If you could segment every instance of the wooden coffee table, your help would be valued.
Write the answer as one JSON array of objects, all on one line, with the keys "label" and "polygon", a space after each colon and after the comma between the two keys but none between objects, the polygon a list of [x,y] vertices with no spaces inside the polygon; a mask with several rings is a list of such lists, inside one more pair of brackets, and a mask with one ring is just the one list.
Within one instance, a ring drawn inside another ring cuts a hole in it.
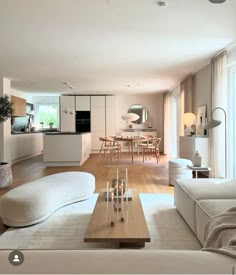
[{"label": "wooden coffee table", "polygon": [[118,247],[144,247],[146,242],[150,242],[150,238],[142,207],[138,193],[136,190],[132,189],[132,201],[128,201],[127,205],[128,211],[128,219],[124,222],[119,221],[116,225],[112,227],[108,224],[107,211],[107,204],[105,196],[105,193],[100,193],[97,200],[96,204],[86,231],[84,239],[85,242],[109,242],[117,244]]}]

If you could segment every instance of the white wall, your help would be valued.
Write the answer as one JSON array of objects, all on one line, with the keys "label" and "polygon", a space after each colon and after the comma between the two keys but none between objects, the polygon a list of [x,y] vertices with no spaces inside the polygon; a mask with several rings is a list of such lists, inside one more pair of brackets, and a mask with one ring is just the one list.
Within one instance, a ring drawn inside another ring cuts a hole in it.
[{"label": "white wall", "polygon": [[197,117],[197,112],[198,106],[207,104],[207,114],[208,120],[210,119],[211,105],[211,66],[209,63],[208,65],[195,74],[193,80],[193,111]]},{"label": "white wall", "polygon": [[43,95],[45,96],[32,96],[32,102],[30,102],[34,104],[41,103],[41,104],[44,103],[55,104],[53,103],[59,104],[59,98],[58,94],[57,96],[47,96]]}]

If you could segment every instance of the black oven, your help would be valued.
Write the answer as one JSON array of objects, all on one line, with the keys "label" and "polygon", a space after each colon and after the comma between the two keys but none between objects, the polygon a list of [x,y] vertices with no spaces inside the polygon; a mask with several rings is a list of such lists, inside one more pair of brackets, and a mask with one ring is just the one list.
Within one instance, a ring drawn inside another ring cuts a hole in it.
[{"label": "black oven", "polygon": [[76,111],[76,132],[90,132],[91,130],[90,115],[90,111]]}]

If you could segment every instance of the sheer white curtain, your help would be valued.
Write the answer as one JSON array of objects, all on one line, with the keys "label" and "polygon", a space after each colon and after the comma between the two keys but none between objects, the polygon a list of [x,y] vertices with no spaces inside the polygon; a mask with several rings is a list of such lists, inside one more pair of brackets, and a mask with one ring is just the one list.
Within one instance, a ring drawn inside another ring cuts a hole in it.
[{"label": "sheer white curtain", "polygon": [[171,121],[170,110],[170,93],[168,92],[164,94],[164,154],[169,155],[171,153],[170,150],[170,142],[171,144],[170,137],[170,125]]},{"label": "sheer white curtain", "polygon": [[[225,136],[225,126],[226,128],[226,132],[228,128],[225,124],[225,118],[223,110],[216,110],[213,114],[213,118],[223,122],[217,127],[211,129],[209,134],[210,136],[209,142],[210,150],[210,164],[212,177],[225,177],[226,173],[225,168],[225,141],[226,143]],[[226,52],[224,52],[212,59],[211,65],[212,69],[212,93],[211,97],[212,103],[212,110],[217,107],[223,108],[227,113],[228,108],[227,95],[227,57]]]},{"label": "sheer white curtain", "polygon": [[178,109],[179,107],[177,97],[172,95],[171,93],[165,93],[164,96],[164,154],[171,156],[175,156],[176,157],[178,153],[178,134],[179,126],[178,128],[179,122],[179,113]]},{"label": "sheer white curtain", "polygon": [[228,139],[228,144],[229,148],[228,153],[228,176],[231,178],[236,178],[236,44],[235,46],[228,50],[227,54],[229,83],[229,93],[228,98],[229,96],[228,111],[228,134],[229,132]]}]

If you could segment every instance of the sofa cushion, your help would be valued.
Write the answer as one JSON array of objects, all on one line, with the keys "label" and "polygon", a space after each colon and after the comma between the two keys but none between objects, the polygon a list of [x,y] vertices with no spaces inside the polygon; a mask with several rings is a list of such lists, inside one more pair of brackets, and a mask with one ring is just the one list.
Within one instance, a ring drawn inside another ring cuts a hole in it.
[{"label": "sofa cushion", "polygon": [[176,159],[169,160],[169,167],[182,168],[186,168],[187,165],[192,165],[192,161],[187,159],[180,158],[176,158]]},{"label": "sofa cushion", "polygon": [[231,180],[211,178],[206,178],[208,179],[182,179],[178,181],[178,183],[193,200],[212,199],[236,199],[236,180]]},{"label": "sofa cushion", "polygon": [[44,177],[17,187],[4,194],[0,199],[0,215],[4,224],[14,227],[28,226],[42,221],[49,217],[51,214],[59,208],[68,204],[80,201],[89,198],[93,193],[95,189],[95,179],[93,175],[85,172],[67,172],[63,173],[60,173]]},{"label": "sofa cushion", "polygon": [[197,233],[196,220],[196,209],[195,205],[196,201],[203,199],[222,199],[226,198],[232,199],[236,199],[236,180],[230,180],[210,178],[204,179],[184,179],[184,178],[176,181],[175,185],[174,198],[175,205],[177,209],[182,216],[195,234]]},{"label": "sofa cushion", "polygon": [[205,227],[209,221],[212,217],[224,212],[228,209],[232,207],[236,207],[236,199],[212,199],[208,200],[201,200],[196,203],[196,216],[197,236],[198,240],[200,241],[203,246],[204,243],[204,237]]}]

